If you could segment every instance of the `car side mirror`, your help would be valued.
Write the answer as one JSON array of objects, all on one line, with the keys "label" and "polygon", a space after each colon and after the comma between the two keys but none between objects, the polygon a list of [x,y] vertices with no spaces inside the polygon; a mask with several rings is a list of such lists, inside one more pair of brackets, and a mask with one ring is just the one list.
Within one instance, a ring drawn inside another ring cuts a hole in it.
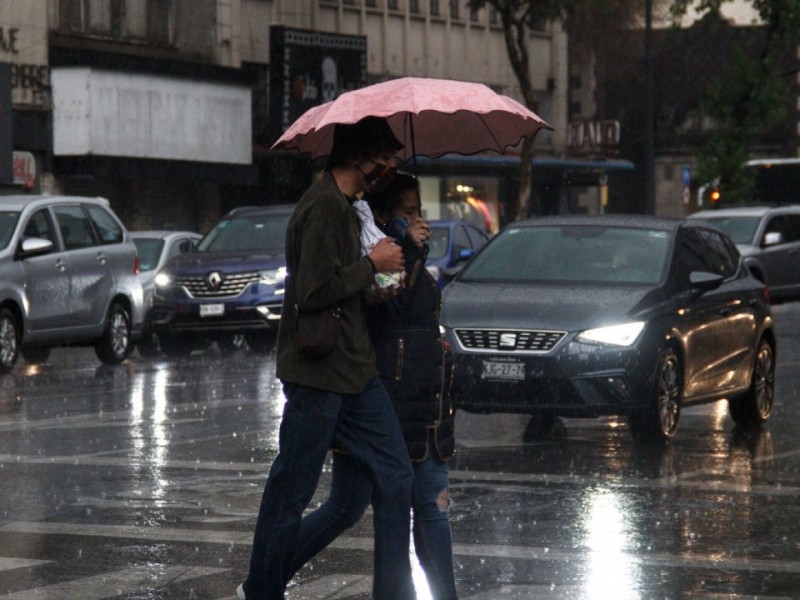
[{"label": "car side mirror", "polygon": [[771,246],[779,244],[783,242],[783,233],[775,231],[777,232],[769,232],[765,234],[763,242],[763,247]]},{"label": "car side mirror", "polygon": [[692,271],[689,276],[689,281],[692,289],[697,291],[703,293],[719,288],[725,278],[721,275],[702,271]]},{"label": "car side mirror", "polygon": [[37,256],[46,254],[52,251],[53,247],[52,241],[46,239],[31,237],[22,240],[18,256],[20,258],[27,258],[33,256]]},{"label": "car side mirror", "polygon": [[472,248],[463,248],[459,250],[457,256],[457,260],[460,262],[469,260],[475,253],[475,250]]}]

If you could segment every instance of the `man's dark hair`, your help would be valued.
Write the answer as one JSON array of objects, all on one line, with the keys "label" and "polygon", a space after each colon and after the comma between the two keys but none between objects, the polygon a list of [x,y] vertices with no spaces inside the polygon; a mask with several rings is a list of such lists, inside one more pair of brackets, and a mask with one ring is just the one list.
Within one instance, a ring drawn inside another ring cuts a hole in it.
[{"label": "man's dark hair", "polygon": [[386,119],[378,117],[367,117],[354,124],[336,124],[334,131],[334,138],[331,153],[328,158],[327,164],[329,168],[362,154],[376,154],[384,152],[390,152],[394,153],[405,147],[395,136]]}]

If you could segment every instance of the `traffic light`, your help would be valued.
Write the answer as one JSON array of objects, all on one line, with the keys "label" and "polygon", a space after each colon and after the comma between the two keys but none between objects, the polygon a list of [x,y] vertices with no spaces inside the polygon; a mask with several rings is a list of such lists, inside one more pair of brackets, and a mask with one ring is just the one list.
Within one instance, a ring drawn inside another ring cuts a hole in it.
[{"label": "traffic light", "polygon": [[716,204],[720,202],[721,196],[720,190],[718,186],[713,186],[710,190],[709,194],[709,198],[712,204]]}]

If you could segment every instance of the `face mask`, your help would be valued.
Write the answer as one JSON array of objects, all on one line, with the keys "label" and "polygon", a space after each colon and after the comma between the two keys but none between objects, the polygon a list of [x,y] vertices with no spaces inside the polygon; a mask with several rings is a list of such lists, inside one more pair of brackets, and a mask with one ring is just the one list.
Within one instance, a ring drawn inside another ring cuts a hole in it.
[{"label": "face mask", "polygon": [[377,194],[384,190],[394,178],[397,171],[396,167],[390,167],[376,162],[374,168],[367,173],[362,173],[363,175],[367,193],[372,195]]}]

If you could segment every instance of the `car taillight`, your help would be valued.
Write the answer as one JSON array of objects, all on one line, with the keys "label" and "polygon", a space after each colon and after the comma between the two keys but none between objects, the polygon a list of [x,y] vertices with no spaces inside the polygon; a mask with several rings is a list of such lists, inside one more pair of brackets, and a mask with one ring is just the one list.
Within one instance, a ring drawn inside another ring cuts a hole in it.
[{"label": "car taillight", "polygon": [[134,266],[134,274],[137,275],[140,273],[140,263],[138,255],[135,257]]}]

